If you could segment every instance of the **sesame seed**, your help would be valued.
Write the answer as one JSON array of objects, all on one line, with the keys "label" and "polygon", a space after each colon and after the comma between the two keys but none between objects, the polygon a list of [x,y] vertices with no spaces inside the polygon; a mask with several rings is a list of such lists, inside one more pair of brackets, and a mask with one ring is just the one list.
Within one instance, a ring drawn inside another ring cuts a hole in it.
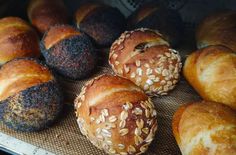
[{"label": "sesame seed", "polygon": [[134,146],[130,145],[128,147],[128,152],[131,154],[136,152],[136,150]]},{"label": "sesame seed", "polygon": [[120,64],[119,61],[115,61],[115,65],[119,65]]},{"label": "sesame seed", "polygon": [[146,134],[150,133],[149,132],[149,130],[146,126],[146,128],[143,128],[142,131],[143,132]]},{"label": "sesame seed", "polygon": [[137,75],[142,76],[143,71],[142,70],[141,68],[137,68],[136,71]]},{"label": "sesame seed", "polygon": [[130,74],[132,75],[129,77],[134,78],[136,77],[134,76],[136,76],[134,72]]},{"label": "sesame seed", "polygon": [[153,81],[149,79],[145,82],[149,85],[149,86],[153,84]]},{"label": "sesame seed", "polygon": [[142,115],[142,111],[143,113],[142,109],[141,109],[137,107],[131,112],[134,113],[137,115]]},{"label": "sesame seed", "polygon": [[108,120],[109,120],[110,123],[112,123],[116,121],[117,119],[117,117],[115,116],[110,116]]},{"label": "sesame seed", "polygon": [[112,56],[114,60],[115,59],[119,56],[118,55],[114,53]]},{"label": "sesame seed", "polygon": [[141,61],[140,60],[136,60],[135,63],[137,67],[140,67],[141,63]]},{"label": "sesame seed", "polygon": [[143,65],[147,68],[150,68],[150,65],[147,63],[146,63]]},{"label": "sesame seed", "polygon": [[137,120],[136,119],[136,123],[137,127],[141,129],[141,127],[142,129],[144,125],[144,121],[141,119]]},{"label": "sesame seed", "polygon": [[128,117],[128,112],[126,111],[122,111],[120,115],[120,119],[123,120],[127,119]]},{"label": "sesame seed", "polygon": [[126,124],[126,121],[124,120],[120,122],[119,125],[120,128],[124,128]]},{"label": "sesame seed", "polygon": [[149,68],[146,70],[146,75],[148,75],[152,74],[153,70]]},{"label": "sesame seed", "polygon": [[119,131],[119,132],[121,136],[126,136],[124,135],[128,134],[129,130],[126,128],[124,128]]},{"label": "sesame seed", "polygon": [[123,144],[118,144],[118,148],[121,149],[121,150],[125,148],[125,145]]},{"label": "sesame seed", "polygon": [[143,133],[142,132],[140,128],[135,128],[135,135],[139,136]]}]

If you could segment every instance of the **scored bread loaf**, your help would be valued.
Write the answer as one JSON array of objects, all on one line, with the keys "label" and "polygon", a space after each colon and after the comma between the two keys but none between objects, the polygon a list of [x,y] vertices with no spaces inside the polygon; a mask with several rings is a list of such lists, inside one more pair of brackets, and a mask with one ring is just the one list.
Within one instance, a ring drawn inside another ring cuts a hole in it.
[{"label": "scored bread loaf", "polygon": [[39,43],[39,39],[36,32],[34,30],[28,23],[21,19],[17,17],[6,17],[1,19],[0,20],[0,63],[1,65],[10,60],[21,57],[39,57],[40,55]]},{"label": "scored bread loaf", "polygon": [[42,33],[42,34],[48,30],[51,26],[63,24],[67,24],[68,22],[68,14],[65,6],[62,0],[31,0],[28,7],[28,17],[32,24],[33,25],[38,29],[38,31]]},{"label": "scored bread loaf", "polygon": [[30,58],[19,58],[10,61],[3,65],[0,70],[0,119],[9,127],[15,130],[26,131],[35,131],[43,129],[50,126],[57,117],[61,110],[63,105],[62,102],[63,97],[58,84],[55,79],[48,67],[37,60]]},{"label": "scored bread loaf", "polygon": [[119,154],[124,155],[131,154],[144,153],[154,138],[157,127],[157,122],[156,117],[157,113],[151,100],[141,89],[129,80],[117,76],[107,75],[103,75],[98,77],[97,77],[87,83],[82,89],[81,93],[75,100],[75,106],[77,119],[81,133],[87,137],[94,145],[103,150],[109,154]]},{"label": "scored bread loaf", "polygon": [[110,50],[109,59],[109,63],[116,74],[129,79],[142,88],[147,94],[152,95],[166,95],[168,91],[172,90],[175,86],[179,79],[181,68],[182,66],[179,53],[178,52],[170,48],[168,43],[163,38],[161,34],[154,30],[149,29],[145,28],[141,28],[133,31],[127,31],[122,34],[119,39],[114,42]]},{"label": "scored bread loaf", "polygon": [[236,51],[236,19],[236,11],[223,11],[225,12],[216,13],[206,17],[197,28],[196,36],[197,44],[198,48],[202,48],[211,45],[223,45],[227,47],[232,49],[235,53]]},{"label": "scored bread loaf", "polygon": [[183,155],[236,155],[236,114],[233,110],[226,106],[219,103],[203,101],[201,102],[197,102],[185,105],[178,109],[173,118],[172,127],[174,135],[178,144]]},{"label": "scored bread loaf", "polygon": [[236,54],[230,49],[226,47],[220,46],[210,46],[199,50],[191,54],[186,60],[183,71],[185,77],[188,81],[201,96],[206,100],[208,100],[223,103],[235,109],[236,109]]}]

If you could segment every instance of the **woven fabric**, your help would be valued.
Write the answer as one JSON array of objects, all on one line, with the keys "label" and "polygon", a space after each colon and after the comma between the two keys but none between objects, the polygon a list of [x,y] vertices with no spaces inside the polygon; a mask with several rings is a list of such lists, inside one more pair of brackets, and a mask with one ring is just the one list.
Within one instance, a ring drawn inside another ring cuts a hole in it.
[{"label": "woven fabric", "polygon": [[[102,63],[101,59],[98,64],[104,67],[98,67],[91,77],[84,80],[77,81],[67,80],[61,77],[58,77],[58,80],[64,92],[67,105],[66,104],[64,110],[61,115],[61,116],[56,123],[49,128],[40,132],[32,133],[19,133],[7,128],[7,127],[0,122],[0,131],[6,134],[34,145],[47,150],[56,154],[65,155],[101,155],[105,154],[104,152],[99,150],[88,141],[80,132],[77,124],[75,115],[73,107],[73,101],[77,94],[78,95],[84,83],[90,79],[96,76],[105,73],[113,74],[110,68],[107,63]],[[182,77],[176,88],[167,95],[169,96],[155,97],[152,98],[158,113],[158,131],[154,140],[148,150],[145,154],[150,155],[176,155],[181,154],[173,136],[172,131],[171,124],[173,115],[179,106],[186,103],[196,101],[201,99],[197,94]],[[190,38],[186,38],[187,45],[183,46],[183,48],[179,48],[180,53],[183,59],[191,52],[194,47],[194,39]],[[103,56],[103,59],[107,59],[107,57]]]}]

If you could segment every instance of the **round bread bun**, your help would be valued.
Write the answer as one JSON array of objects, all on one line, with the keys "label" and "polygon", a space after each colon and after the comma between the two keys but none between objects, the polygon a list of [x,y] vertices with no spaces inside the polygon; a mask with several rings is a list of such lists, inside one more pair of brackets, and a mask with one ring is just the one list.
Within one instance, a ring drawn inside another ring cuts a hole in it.
[{"label": "round bread bun", "polygon": [[138,154],[143,153],[147,150],[155,135],[157,128],[157,122],[156,117],[157,113],[151,100],[141,89],[129,80],[117,76],[107,75],[101,75],[88,82],[82,89],[81,93],[75,100],[75,106],[77,119],[81,133],[87,137],[95,146],[109,154],[119,154],[123,155],[128,154]]},{"label": "round bread bun", "polygon": [[222,45],[232,49],[235,53],[236,51],[236,19],[236,11],[225,11],[227,12],[222,12],[213,14],[205,18],[198,27],[197,30],[196,35],[197,45],[198,49],[206,47],[210,45]]},{"label": "round bread bun", "polygon": [[63,24],[67,24],[68,22],[68,15],[67,10],[64,4],[63,0],[31,0],[28,6],[28,17],[32,24],[33,25],[38,29],[38,31],[42,33],[42,34],[46,32],[51,26]]},{"label": "round bread bun", "polygon": [[123,14],[116,8],[115,8],[101,4],[93,3],[86,3],[78,8],[75,14],[75,21],[78,28],[82,31],[89,35],[95,42],[98,46],[110,46],[119,35],[124,31],[126,24],[125,18]]},{"label": "round bread bun", "polygon": [[39,57],[40,55],[39,40],[37,34],[31,26],[27,23],[21,19],[17,17],[7,17],[0,19],[0,65],[1,65],[15,58],[24,57]]},{"label": "round bread bun", "polygon": [[168,43],[163,38],[161,34],[156,31],[146,28],[142,28],[131,31],[127,31],[122,34],[119,39],[114,42],[110,50],[109,63],[116,74],[129,79],[142,88],[149,95],[154,95],[152,96],[161,95],[166,95],[168,91],[172,90],[175,86],[179,79],[182,65],[178,52],[170,48]]},{"label": "round bread bun", "polygon": [[0,86],[1,84],[0,93],[0,119],[9,127],[15,130],[24,131],[37,131],[50,126],[57,117],[60,112],[62,108],[62,95],[59,89],[58,85],[49,69],[38,61],[34,59],[30,58],[18,58],[20,59],[15,59],[3,65],[0,70]]},{"label": "round bread bun", "polygon": [[131,29],[141,28],[143,27],[158,30],[163,36],[171,45],[172,46],[177,46],[181,39],[183,33],[183,29],[184,25],[180,15],[176,10],[169,9],[164,7],[165,6],[159,6],[152,3],[147,3],[142,5],[133,13],[132,13],[128,19],[128,27]]},{"label": "round bread bun", "polygon": [[43,55],[46,60],[46,63],[58,73],[65,77],[73,79],[80,79],[88,76],[94,68],[96,64],[96,54],[94,51],[93,45],[87,35],[78,31],[77,29],[67,25],[61,25],[55,26],[50,28],[48,32],[46,32],[41,42],[41,50]]},{"label": "round bread bun", "polygon": [[172,126],[174,135],[178,144],[183,155],[232,155],[236,154],[236,139],[235,141],[236,133],[236,115],[235,111],[224,105],[214,102],[202,101],[200,102],[196,102],[189,104],[183,106],[178,109],[173,118]]}]

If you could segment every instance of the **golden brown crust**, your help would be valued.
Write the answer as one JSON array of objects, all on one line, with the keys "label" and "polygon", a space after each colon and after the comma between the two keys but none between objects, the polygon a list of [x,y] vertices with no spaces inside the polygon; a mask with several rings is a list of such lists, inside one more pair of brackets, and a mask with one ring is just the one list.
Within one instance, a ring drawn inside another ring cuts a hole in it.
[{"label": "golden brown crust", "polygon": [[235,22],[236,16],[236,11],[228,11],[226,12],[216,13],[205,18],[199,26],[197,30],[196,37],[198,48],[207,47],[205,46],[214,45],[223,45],[230,48],[234,51],[236,51],[236,35],[235,37],[236,31],[236,20]]},{"label": "golden brown crust", "polygon": [[96,3],[87,3],[83,5],[78,9],[77,10],[75,14],[76,23],[79,28],[79,25],[84,18],[90,13],[94,11],[96,9],[100,7],[105,7],[101,5]]},{"label": "golden brown crust", "polygon": [[46,32],[51,26],[63,24],[67,24],[68,20],[67,10],[66,9],[62,0],[31,0],[28,7],[28,16],[32,24],[42,33]]},{"label": "golden brown crust", "polygon": [[235,139],[236,133],[236,114],[233,110],[228,107],[218,103],[212,102],[202,101],[204,102],[198,102],[187,105],[182,106],[175,114],[173,118],[173,124],[172,122],[173,131],[174,135],[183,155],[214,154],[214,155],[227,154],[236,154],[236,143]]},{"label": "golden brown crust", "polygon": [[80,32],[74,28],[68,25],[65,25],[61,26],[57,26],[51,27],[47,33],[45,34],[44,41],[45,48],[48,49],[50,48],[62,40],[68,38],[75,36],[80,35]]},{"label": "golden brown crust", "polygon": [[157,128],[156,115],[156,111],[152,102],[143,92],[140,88],[130,81],[117,76],[107,75],[103,75],[98,77],[97,77],[89,82],[83,87],[80,95],[76,98],[75,103],[76,114],[78,118],[77,120],[81,131],[94,145],[110,154],[132,154],[145,152],[154,137]]},{"label": "golden brown crust", "polygon": [[208,100],[223,103],[235,109],[236,109],[236,54],[231,50],[225,47],[221,46],[209,46],[209,47],[199,50],[193,53],[187,58],[185,63],[183,72],[185,77],[189,82],[202,97],[206,100]]},{"label": "golden brown crust", "polygon": [[110,50],[109,62],[116,74],[124,77],[129,79],[139,86],[143,88],[145,92],[151,95],[165,95],[168,91],[173,89],[179,78],[179,73],[181,69],[181,61],[178,52],[170,48],[168,43],[162,38],[161,34],[153,30],[140,28],[133,31],[128,31],[123,33],[119,39],[114,42]]},{"label": "golden brown crust", "polygon": [[48,82],[54,79],[51,73],[48,69],[47,67],[38,64],[36,61],[24,59],[20,59],[18,60],[14,60],[7,63],[0,69],[0,83],[1,87],[0,92],[0,101],[4,100],[5,99],[14,94],[16,94],[21,91],[31,87],[37,85]]},{"label": "golden brown crust", "polygon": [[16,17],[8,17],[0,19],[0,64],[2,64],[12,59],[20,57],[39,57],[40,53],[39,46],[39,42],[38,37],[35,31],[30,27],[28,23],[27,23],[21,19]]}]

